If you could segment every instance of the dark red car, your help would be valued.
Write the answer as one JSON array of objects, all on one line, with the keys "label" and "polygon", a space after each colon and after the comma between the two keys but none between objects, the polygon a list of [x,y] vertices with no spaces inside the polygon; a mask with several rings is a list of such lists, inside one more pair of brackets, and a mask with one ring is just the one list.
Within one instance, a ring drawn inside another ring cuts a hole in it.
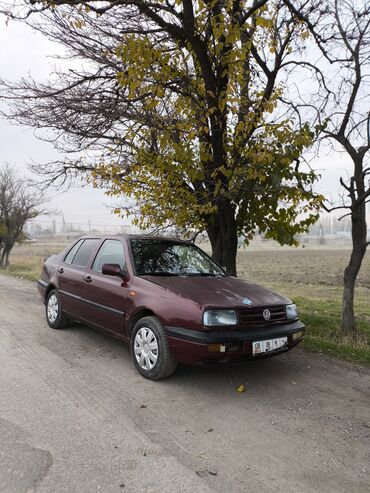
[{"label": "dark red car", "polygon": [[37,286],[46,306],[46,318],[50,327],[56,329],[65,327],[71,319],[108,332],[114,336],[130,343],[135,366],[144,377],[156,380],[163,378],[174,372],[178,362],[192,365],[237,362],[268,356],[287,351],[299,343],[304,337],[304,326],[298,319],[296,307],[291,301],[260,286],[230,276],[205,253],[195,245],[182,240],[136,235],[120,235],[99,237],[83,237],[61,253],[46,260]]}]

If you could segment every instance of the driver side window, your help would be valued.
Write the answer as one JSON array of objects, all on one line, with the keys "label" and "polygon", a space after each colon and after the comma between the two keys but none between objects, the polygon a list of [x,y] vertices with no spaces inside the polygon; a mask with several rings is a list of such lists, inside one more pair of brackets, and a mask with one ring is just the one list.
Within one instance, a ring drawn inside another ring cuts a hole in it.
[{"label": "driver side window", "polygon": [[105,264],[118,264],[123,271],[126,264],[125,262],[123,244],[118,240],[105,240],[100,248],[94,261],[92,269],[97,272],[102,272],[102,266]]}]

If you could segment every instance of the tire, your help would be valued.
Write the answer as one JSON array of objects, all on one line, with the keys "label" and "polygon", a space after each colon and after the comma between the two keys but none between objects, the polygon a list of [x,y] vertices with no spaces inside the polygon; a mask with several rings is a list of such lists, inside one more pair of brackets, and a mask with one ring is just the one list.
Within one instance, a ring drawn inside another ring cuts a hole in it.
[{"label": "tire", "polygon": [[63,312],[59,294],[57,290],[53,288],[50,292],[47,297],[46,304],[46,319],[48,324],[50,328],[55,329],[61,329],[67,326],[68,322],[68,319]]},{"label": "tire", "polygon": [[163,379],[171,375],[175,370],[177,366],[177,362],[172,356],[169,349],[167,338],[164,327],[158,319],[152,315],[141,319],[135,324],[131,337],[131,352],[134,364],[139,373],[144,377],[151,380],[158,380]]}]

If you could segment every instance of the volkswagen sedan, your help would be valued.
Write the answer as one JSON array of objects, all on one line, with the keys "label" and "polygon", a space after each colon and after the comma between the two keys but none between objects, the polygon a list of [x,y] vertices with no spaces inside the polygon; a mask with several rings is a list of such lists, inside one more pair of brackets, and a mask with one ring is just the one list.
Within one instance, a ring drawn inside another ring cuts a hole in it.
[{"label": "volkswagen sedan", "polygon": [[99,237],[88,236],[79,239],[61,253],[46,259],[37,287],[46,306],[46,321],[53,330],[66,327],[70,321],[76,321],[104,331],[130,344],[133,361],[141,375],[152,380],[159,380],[172,374],[179,362],[192,365],[204,365],[234,363],[284,353],[302,341],[305,329],[298,317],[295,304],[287,298],[255,284],[231,276],[202,250],[190,242],[174,239],[137,235],[119,235]]}]

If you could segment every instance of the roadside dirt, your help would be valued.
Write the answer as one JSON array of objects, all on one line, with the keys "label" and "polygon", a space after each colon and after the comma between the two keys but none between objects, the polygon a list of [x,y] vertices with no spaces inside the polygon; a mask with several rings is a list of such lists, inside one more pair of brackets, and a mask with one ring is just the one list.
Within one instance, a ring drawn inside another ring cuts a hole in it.
[{"label": "roadside dirt", "polygon": [[[44,320],[44,309],[33,283],[0,275],[0,489],[1,493],[42,492],[161,492],[302,492],[370,492],[370,371],[317,354],[311,354],[298,349],[286,355],[241,366],[224,368],[180,368],[170,379],[156,383],[145,380],[136,373],[126,346],[102,334],[79,325],[60,331],[49,330]],[[246,393],[235,392],[241,384],[245,385]]]}]

